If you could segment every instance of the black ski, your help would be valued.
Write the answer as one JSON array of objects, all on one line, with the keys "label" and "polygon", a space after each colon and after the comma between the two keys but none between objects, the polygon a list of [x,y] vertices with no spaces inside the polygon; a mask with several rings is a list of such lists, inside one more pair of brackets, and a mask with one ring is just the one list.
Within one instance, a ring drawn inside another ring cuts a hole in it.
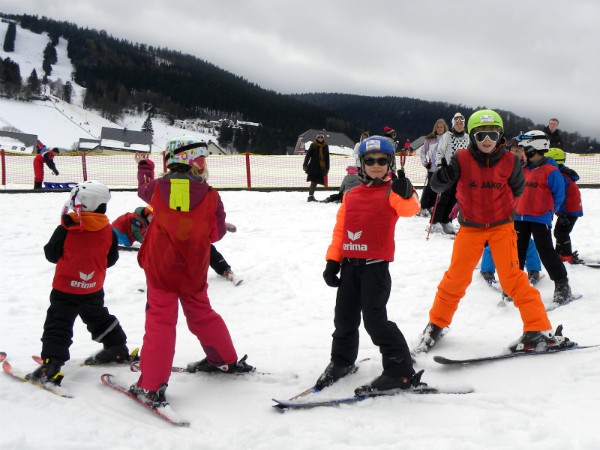
[{"label": "black ski", "polygon": [[581,299],[584,296],[581,294],[572,294],[570,298],[567,300],[561,303],[552,302],[551,304],[547,305],[546,306],[546,311],[552,311],[560,307],[566,306],[574,301]]},{"label": "black ski", "polygon": [[332,399],[311,401],[301,400],[282,400],[272,399],[275,403],[274,407],[281,412],[292,409],[309,409],[319,407],[336,406],[346,404],[355,404],[372,398],[409,395],[440,394],[467,394],[474,391],[468,388],[450,389],[440,389],[428,386],[419,386],[405,390],[397,389],[362,395],[357,395]]},{"label": "black ski", "polygon": [[600,343],[595,345],[577,345],[569,347],[561,347],[539,352],[534,351],[526,352],[518,352],[489,356],[464,359],[452,359],[437,355],[432,358],[439,364],[448,365],[461,365],[484,362],[494,361],[526,356],[533,356],[546,355],[566,351],[586,349],[600,347]]}]

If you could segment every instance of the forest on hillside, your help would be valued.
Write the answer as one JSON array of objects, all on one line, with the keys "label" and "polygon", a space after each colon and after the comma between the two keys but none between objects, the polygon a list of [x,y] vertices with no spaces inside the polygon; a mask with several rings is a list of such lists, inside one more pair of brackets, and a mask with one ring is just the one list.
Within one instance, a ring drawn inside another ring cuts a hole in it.
[{"label": "forest on hillside", "polygon": [[[381,133],[385,125],[396,129],[400,141],[412,140],[431,132],[433,124],[439,117],[450,119],[457,110],[467,115],[477,108],[440,102],[433,102],[404,97],[373,97],[335,93],[284,95],[261,87],[197,57],[172,50],[131,42],[108,35],[105,31],[79,27],[75,24],[31,15],[1,15],[38,34],[47,33],[49,40],[43,56],[43,73],[20,74],[19,65],[8,58],[0,59],[0,94],[26,101],[36,98],[42,89],[69,102],[72,89],[71,80],[63,84],[48,80],[57,57],[55,47],[61,37],[68,41],[68,55],[74,67],[72,80],[86,88],[84,107],[99,110],[106,119],[114,121],[126,111],[144,112],[148,104],[153,105],[153,112],[172,123],[177,119],[229,119],[228,123],[247,122],[258,123],[260,126],[238,125],[223,131],[222,135],[237,151],[267,154],[282,154],[295,144],[299,135],[309,129],[322,129],[346,134],[356,141],[363,130]],[[508,136],[534,127],[533,121],[502,110]],[[562,133],[567,150],[582,152],[593,146],[598,149],[597,142],[573,133]],[[10,53],[18,36],[12,23],[4,38],[4,50]]]}]

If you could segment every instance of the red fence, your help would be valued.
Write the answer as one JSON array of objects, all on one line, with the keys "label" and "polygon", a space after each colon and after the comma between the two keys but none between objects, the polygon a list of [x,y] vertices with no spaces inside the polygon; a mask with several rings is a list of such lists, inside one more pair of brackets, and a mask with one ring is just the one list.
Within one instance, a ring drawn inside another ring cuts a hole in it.
[{"label": "red fence", "polygon": [[[208,163],[210,184],[217,188],[241,188],[304,189],[308,187],[306,176],[302,170],[303,156],[289,156],[243,154],[226,156],[209,156]],[[89,153],[57,155],[54,160],[60,175],[55,177],[46,167],[44,181],[64,183],[97,180],[111,187],[133,188],[137,186],[137,165],[133,154],[115,155],[101,155]],[[33,156],[7,153],[2,150],[0,154],[0,162],[2,186],[11,189],[33,188]],[[600,185],[600,154],[586,155],[567,154],[567,165],[577,171],[581,178],[579,185]],[[355,164],[351,156],[331,155],[331,167],[328,178],[328,187],[338,187],[346,174],[345,167]],[[420,163],[419,155],[406,157],[405,167],[406,173],[415,186],[422,186],[426,177],[426,171]],[[162,154],[151,154],[151,158],[155,163],[158,177],[164,170]],[[397,157],[398,167],[401,160]]]}]

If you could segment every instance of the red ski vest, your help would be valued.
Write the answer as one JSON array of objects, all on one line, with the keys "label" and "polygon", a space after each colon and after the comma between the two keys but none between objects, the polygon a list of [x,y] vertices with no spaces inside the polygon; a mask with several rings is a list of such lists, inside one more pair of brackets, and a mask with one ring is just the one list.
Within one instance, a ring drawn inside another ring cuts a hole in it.
[{"label": "red ski vest", "polygon": [[161,197],[158,183],[156,183],[152,199],[154,218],[148,229],[138,255],[138,261],[150,283],[157,288],[181,294],[196,294],[205,288],[210,255],[211,231],[214,225],[219,197],[218,193],[211,188],[197,206],[190,210],[190,183],[199,183],[199,181],[184,179],[170,179],[169,199]]},{"label": "red ski vest", "polygon": [[394,234],[398,215],[389,202],[388,193],[391,189],[390,182],[377,186],[366,187],[363,183],[347,193],[344,201],[345,205],[344,227],[342,239],[342,256],[350,258],[375,259],[390,261],[394,261],[395,247]]},{"label": "red ski vest", "polygon": [[523,194],[517,199],[516,206],[516,211],[518,215],[540,216],[554,210],[554,202],[552,193],[547,183],[548,177],[551,172],[558,169],[551,164],[544,164],[541,166],[533,168],[525,167],[523,171],[525,179],[525,188]]},{"label": "red ski vest", "polygon": [[582,211],[582,204],[581,193],[576,183],[572,180],[565,174],[561,174],[569,181],[566,188],[566,197],[565,202],[566,212],[569,213],[579,212]]},{"label": "red ski vest", "polygon": [[64,242],[62,255],[57,262],[53,284],[53,288],[62,292],[74,294],[91,294],[102,289],[106,274],[107,264],[107,258],[113,239],[113,231],[106,216],[97,213],[83,212],[81,218],[84,227],[83,231],[77,227],[69,228]]},{"label": "red ski vest", "polygon": [[465,222],[490,226],[512,220],[514,208],[514,200],[513,193],[508,181],[514,169],[514,157],[511,153],[505,152],[493,167],[483,167],[478,163],[469,150],[461,149],[455,152],[460,169],[460,176],[457,186],[456,198],[460,206],[460,210]]}]

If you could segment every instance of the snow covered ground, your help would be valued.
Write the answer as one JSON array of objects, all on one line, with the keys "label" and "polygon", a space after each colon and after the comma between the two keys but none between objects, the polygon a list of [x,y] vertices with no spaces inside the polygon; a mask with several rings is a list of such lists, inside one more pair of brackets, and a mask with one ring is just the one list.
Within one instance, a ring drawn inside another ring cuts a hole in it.
[{"label": "snow covered ground", "polygon": [[[227,235],[217,246],[244,282],[237,288],[210,271],[209,292],[213,306],[226,319],[239,355],[249,354],[248,362],[272,375],[236,377],[200,374],[173,374],[166,395],[176,411],[192,423],[189,429],[174,428],[130,400],[100,384],[100,374],[109,371],[128,384],[138,377],[126,367],[79,367],[84,358],[100,349],[78,319],[76,323],[70,361],[64,366],[64,386],[76,398],[63,399],[0,374],[1,449],[324,449],[491,449],[590,450],[600,448],[597,412],[600,399],[600,350],[591,349],[533,358],[524,358],[466,367],[449,368],[435,364],[431,356],[465,357],[499,353],[521,334],[521,321],[515,307],[498,309],[499,293],[488,287],[477,273],[456,315],[449,335],[417,365],[425,370],[424,381],[436,386],[471,386],[476,392],[467,395],[401,396],[368,400],[356,405],[288,412],[282,415],[273,410],[271,398],[288,398],[312,385],[329,360],[335,290],[323,283],[324,256],[335,220],[337,205],[306,203],[306,192],[222,192],[229,221],[237,225],[238,233]],[[42,248],[57,224],[66,193],[6,194],[0,195],[0,308],[0,351],[5,351],[16,370],[27,372],[36,368],[30,356],[41,352],[40,340],[55,265],[45,261]],[[415,217],[398,222],[396,260],[391,266],[393,285],[388,314],[399,326],[412,345],[426,324],[437,285],[449,263],[453,240],[436,235],[425,241],[426,219]],[[132,348],[141,344],[144,324],[145,282],[134,252],[122,252],[117,265],[109,270],[105,287],[107,307],[121,320]],[[582,344],[599,344],[598,319],[600,312],[598,270],[568,266],[572,289],[585,295],[580,301],[548,313],[554,326],[563,323],[565,335]],[[600,190],[583,190],[585,216],[576,225],[572,238],[583,259],[600,259],[600,242],[595,238],[600,217]],[[318,395],[325,397],[345,396],[380,373],[380,356],[363,329],[359,358],[371,358],[355,373]],[[183,365],[204,355],[180,316],[175,364]],[[111,219],[142,204],[133,192],[114,192],[108,213]],[[553,284],[548,276],[538,285],[546,302],[552,298]]]}]

